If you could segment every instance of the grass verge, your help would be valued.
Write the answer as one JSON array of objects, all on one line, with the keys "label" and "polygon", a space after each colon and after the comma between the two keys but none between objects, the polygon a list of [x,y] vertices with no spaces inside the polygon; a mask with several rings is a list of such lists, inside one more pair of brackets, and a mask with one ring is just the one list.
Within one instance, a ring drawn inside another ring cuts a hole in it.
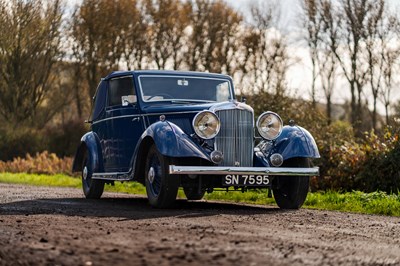
[{"label": "grass verge", "polygon": [[[351,212],[369,214],[376,214],[400,217],[400,192],[397,194],[387,194],[384,192],[365,193],[357,191],[342,193],[332,191],[324,192],[309,193],[305,203],[303,207],[305,208]],[[52,186],[81,188],[81,179],[63,175],[43,175],[20,173],[0,173],[0,183],[11,183],[26,184],[40,186]],[[255,204],[275,204],[274,198],[268,198],[266,190],[252,190],[245,193],[237,192],[227,192],[216,191],[210,194],[206,194],[205,199],[212,200],[217,200]],[[105,190],[111,192],[120,192],[124,193],[145,195],[145,189],[141,184],[134,182],[126,182],[124,183],[116,182],[114,187],[107,185]],[[178,196],[184,198],[183,191],[180,190]]]}]

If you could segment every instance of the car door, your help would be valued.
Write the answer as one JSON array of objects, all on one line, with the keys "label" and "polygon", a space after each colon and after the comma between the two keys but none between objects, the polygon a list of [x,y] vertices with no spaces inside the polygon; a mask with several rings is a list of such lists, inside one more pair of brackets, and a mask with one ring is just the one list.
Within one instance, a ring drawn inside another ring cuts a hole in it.
[{"label": "car door", "polygon": [[106,111],[106,120],[107,134],[110,142],[109,149],[109,155],[108,160],[105,164],[106,172],[127,172],[131,167],[130,162],[137,143],[144,130],[144,126],[137,99],[132,75],[126,76],[116,77],[109,80],[108,89],[108,97]]}]

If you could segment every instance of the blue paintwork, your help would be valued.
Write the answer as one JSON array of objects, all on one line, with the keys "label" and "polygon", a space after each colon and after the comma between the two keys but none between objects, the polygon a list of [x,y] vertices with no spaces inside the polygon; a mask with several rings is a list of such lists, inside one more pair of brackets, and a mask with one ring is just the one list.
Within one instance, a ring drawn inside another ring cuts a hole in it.
[{"label": "blue paintwork", "polygon": [[106,114],[107,118],[113,118],[106,121],[106,127],[108,139],[108,149],[103,149],[104,153],[103,155],[106,162],[105,164],[106,172],[126,172],[131,168],[130,161],[138,140],[144,130],[143,118],[139,115],[141,111],[135,106],[130,105],[128,106],[121,106],[106,108]]},{"label": "blue paintwork", "polygon": [[[196,104],[192,103],[182,104],[176,104],[169,102],[143,102],[140,96],[138,79],[139,75],[167,75],[194,76],[212,78],[222,78],[230,81],[232,91],[230,95],[234,96],[233,83],[231,78],[225,75],[195,72],[159,71],[150,71],[120,71],[111,73],[101,81],[98,91],[101,95],[97,104],[98,117],[93,117],[91,131],[82,137],[81,144],[75,157],[73,169],[78,172],[81,164],[83,147],[87,147],[92,168],[94,172],[125,172],[130,171],[133,179],[143,178],[143,168],[146,163],[146,155],[150,144],[154,142],[161,155],[172,157],[191,157],[200,158],[210,162],[210,149],[203,148],[198,140],[192,137],[193,132],[192,123],[193,118],[199,111],[209,110],[222,103],[212,103]],[[273,143],[272,147],[266,151],[254,153],[253,166],[268,167],[268,156],[276,152],[281,153],[285,160],[294,157],[300,157],[319,158],[319,153],[315,141],[309,132],[303,128],[296,126],[285,126],[281,134]],[[107,95],[109,80],[118,77],[131,77],[137,97],[137,103],[126,106],[107,106],[108,99]],[[165,115],[165,121],[160,121],[160,115]]]},{"label": "blue paintwork", "polygon": [[153,124],[149,127],[146,130],[142,135],[138,143],[137,148],[135,152],[134,158],[136,158],[140,144],[142,143],[144,139],[150,137],[156,145],[157,149],[162,155],[170,157],[195,157],[204,159],[210,161],[209,155],[198,144],[193,141],[193,139],[184,132],[175,124],[167,121],[160,121]]},{"label": "blue paintwork", "polygon": [[79,161],[79,158],[82,159],[83,153],[87,150],[90,165],[89,165],[93,172],[103,172],[103,160],[101,150],[100,142],[98,137],[95,132],[90,131],[84,135],[81,139],[81,143],[79,147],[73,163],[73,171],[81,171],[81,161]]},{"label": "blue paintwork", "polygon": [[299,126],[285,126],[282,131],[279,137],[273,142],[273,146],[270,151],[265,151],[270,155],[274,153],[280,153],[283,157],[284,161],[285,160],[296,157],[321,158],[316,144],[314,139],[310,133],[305,129]]},{"label": "blue paintwork", "polygon": [[264,154],[260,152],[258,153],[254,153],[253,162],[253,166],[256,167],[270,167],[267,156]]},{"label": "blue paintwork", "polygon": [[204,159],[210,161],[209,155],[197,144],[193,140],[193,139],[174,123],[166,121],[158,121],[150,125],[142,135],[139,140],[131,160],[132,170],[132,179],[137,180],[143,179],[144,169],[144,164],[146,164],[146,154],[152,143],[155,144],[158,151],[165,156],[174,157],[195,157]]}]

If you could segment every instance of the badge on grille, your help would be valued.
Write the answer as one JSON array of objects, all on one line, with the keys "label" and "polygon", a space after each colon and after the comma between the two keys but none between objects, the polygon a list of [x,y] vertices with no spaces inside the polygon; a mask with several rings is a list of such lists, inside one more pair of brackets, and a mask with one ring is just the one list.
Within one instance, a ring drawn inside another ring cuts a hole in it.
[{"label": "badge on grille", "polygon": [[240,162],[236,161],[235,162],[235,166],[240,166]]}]

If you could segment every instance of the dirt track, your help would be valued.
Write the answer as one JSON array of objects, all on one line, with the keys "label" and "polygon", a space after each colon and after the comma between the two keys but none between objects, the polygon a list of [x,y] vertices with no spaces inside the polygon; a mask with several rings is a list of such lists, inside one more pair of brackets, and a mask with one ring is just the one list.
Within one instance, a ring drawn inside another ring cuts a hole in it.
[{"label": "dirt track", "polygon": [[61,188],[33,187],[16,185],[0,184],[0,265],[208,265],[363,265],[400,265],[400,218],[360,215],[334,212],[305,210],[295,211],[281,211],[273,206],[249,206],[234,204],[207,202],[188,202],[180,199],[172,210],[159,210],[149,207],[145,198],[130,195],[106,193],[101,200],[84,200],[80,190]]}]

